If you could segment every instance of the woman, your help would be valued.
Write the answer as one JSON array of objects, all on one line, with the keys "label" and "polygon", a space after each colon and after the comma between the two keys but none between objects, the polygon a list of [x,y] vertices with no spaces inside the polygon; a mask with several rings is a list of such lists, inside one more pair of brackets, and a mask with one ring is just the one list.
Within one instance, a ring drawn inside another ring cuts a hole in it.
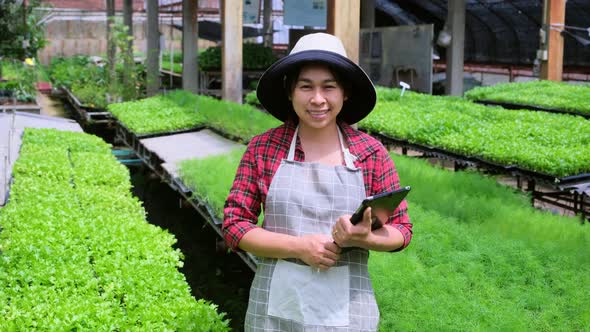
[{"label": "woman", "polygon": [[[362,69],[347,58],[342,42],[332,35],[317,33],[302,37],[288,56],[273,64],[261,77],[256,94],[269,113],[286,123],[254,138],[248,146],[239,166],[235,180],[225,205],[223,231],[231,249],[250,252],[258,257],[258,266],[251,290],[245,325],[245,331],[376,331],[379,315],[367,267],[368,250],[399,251],[410,243],[412,226],[406,213],[405,201],[389,216],[383,218],[385,226],[371,232],[371,208],[365,211],[362,221],[355,226],[350,223],[350,215],[366,196],[397,189],[399,185],[393,163],[384,147],[373,138],[350,127],[363,118],[373,109],[376,99],[374,86]],[[256,225],[262,204],[264,219],[261,227]]]}]

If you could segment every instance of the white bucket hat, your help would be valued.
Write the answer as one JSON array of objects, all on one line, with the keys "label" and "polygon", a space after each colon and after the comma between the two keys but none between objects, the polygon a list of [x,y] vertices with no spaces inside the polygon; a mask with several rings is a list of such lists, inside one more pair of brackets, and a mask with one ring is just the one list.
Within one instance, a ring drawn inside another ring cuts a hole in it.
[{"label": "white bucket hat", "polygon": [[365,72],[356,64],[347,57],[345,49],[341,41],[335,36],[324,33],[315,33],[302,36],[292,50],[289,55],[277,61],[267,69],[260,79],[257,88],[257,97],[267,111],[281,121],[286,121],[290,114],[295,114],[289,96],[288,87],[285,86],[285,78],[286,74],[306,63],[322,63],[327,65],[338,74],[339,78],[349,84],[351,88],[346,100],[338,117],[345,122],[351,124],[358,122],[371,112],[376,102],[376,94],[374,86]]}]

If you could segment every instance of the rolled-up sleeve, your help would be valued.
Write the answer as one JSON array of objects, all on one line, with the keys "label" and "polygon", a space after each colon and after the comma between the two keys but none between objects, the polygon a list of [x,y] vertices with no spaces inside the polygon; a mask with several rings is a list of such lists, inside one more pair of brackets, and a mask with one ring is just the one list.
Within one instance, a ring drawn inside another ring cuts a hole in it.
[{"label": "rolled-up sleeve", "polygon": [[[400,188],[399,177],[393,161],[384,149],[378,152],[378,156],[374,171],[373,186],[374,194],[395,190]],[[403,246],[393,251],[400,251],[407,247],[411,241],[413,235],[412,230],[413,226],[407,212],[407,204],[406,200],[403,200],[390,216],[385,224],[387,224],[399,230],[404,238]]]},{"label": "rolled-up sleeve", "polygon": [[256,226],[261,209],[261,196],[257,185],[259,177],[253,152],[252,141],[247,148],[238,167],[232,187],[224,206],[224,217],[222,229],[226,243],[234,251],[239,250],[238,245],[243,236],[249,231],[259,226]]}]

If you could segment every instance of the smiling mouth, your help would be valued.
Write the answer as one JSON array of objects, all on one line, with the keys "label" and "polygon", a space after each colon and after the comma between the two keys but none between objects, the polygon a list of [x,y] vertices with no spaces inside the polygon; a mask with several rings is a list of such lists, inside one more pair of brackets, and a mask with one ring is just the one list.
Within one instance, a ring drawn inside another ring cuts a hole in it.
[{"label": "smiling mouth", "polygon": [[307,111],[311,116],[315,118],[318,117],[322,117],[326,115],[329,111],[329,109],[327,109],[325,110],[313,111],[309,110]]}]

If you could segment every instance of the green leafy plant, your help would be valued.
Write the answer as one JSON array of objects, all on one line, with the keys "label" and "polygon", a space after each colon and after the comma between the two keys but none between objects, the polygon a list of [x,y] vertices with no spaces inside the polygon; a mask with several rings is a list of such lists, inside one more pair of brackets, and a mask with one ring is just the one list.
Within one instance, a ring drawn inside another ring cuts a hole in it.
[{"label": "green leafy plant", "polygon": [[567,111],[573,111],[586,114],[590,114],[590,104],[587,97],[590,96],[590,84],[570,84],[562,82],[557,82],[545,80],[539,81],[522,82],[498,84],[487,87],[478,87],[467,92],[465,97],[471,100],[478,101],[491,101],[522,105],[525,109],[527,105],[543,107]]},{"label": "green leafy plant", "polygon": [[169,93],[133,102],[111,104],[108,108],[111,113],[129,129],[139,134],[152,134],[189,129],[201,126],[212,128],[239,141],[247,142],[255,136],[262,133],[268,129],[279,125],[281,123],[271,116],[251,106],[218,100],[209,96],[196,95],[180,89]]},{"label": "green leafy plant", "polygon": [[[213,214],[219,221],[223,220],[223,206],[233,182],[234,177],[240,160],[246,148],[240,148],[228,153],[203,159],[195,159],[182,161],[179,166],[180,176],[184,183],[194,190],[193,195],[201,199],[211,207]],[[217,169],[214,173],[210,171],[215,168],[217,163]],[[207,174],[207,176],[202,175]]]},{"label": "green leafy plant", "polygon": [[[494,179],[468,172],[451,172],[433,167],[425,161],[393,155],[402,184],[412,185],[413,190],[408,197],[409,212],[414,224],[414,238],[410,246],[401,254],[371,253],[370,270],[382,314],[380,331],[403,330],[457,329],[504,330],[577,330],[590,322],[590,315],[577,315],[576,306],[585,302],[584,296],[589,290],[589,286],[570,276],[579,275],[589,278],[588,258],[583,249],[590,239],[590,233],[574,219],[557,216],[532,208],[527,198],[509,188],[497,184]],[[394,280],[400,280],[396,287],[389,287]]]},{"label": "green leafy plant", "polygon": [[257,109],[249,105],[244,105],[226,101],[209,98],[206,105],[200,106],[199,110],[204,117],[206,126],[214,129],[237,141],[244,142],[249,142],[253,137],[262,133],[271,128],[279,126],[281,122],[272,116]]},{"label": "green leafy plant", "polygon": [[70,88],[76,82],[83,84],[93,81],[96,84],[101,84],[106,85],[106,82],[104,78],[104,70],[99,67],[93,66],[87,56],[75,56],[71,57],[60,57],[52,58],[49,73],[53,86]]},{"label": "green leafy plant", "polygon": [[25,64],[21,61],[4,59],[5,60],[0,60],[0,65],[3,69],[2,74],[2,78],[7,81],[1,82],[0,80],[0,90],[4,90],[10,97],[14,97],[18,102],[30,102],[35,100],[36,92],[35,84],[37,81],[37,67],[34,65],[29,65]]},{"label": "green leafy plant", "polygon": [[[373,252],[368,263],[381,315],[380,331],[449,329],[516,330],[579,330],[590,323],[590,315],[579,315],[577,308],[587,302],[585,294],[590,291],[590,260],[584,251],[590,238],[590,232],[571,218],[557,216],[532,208],[527,198],[509,188],[497,184],[494,179],[468,172],[455,173],[434,167],[424,161],[392,154],[403,185],[411,185],[413,189],[408,198],[409,212],[414,225],[414,240],[406,250],[398,254]],[[209,205],[217,218],[223,217],[223,206],[243,150],[236,150],[223,155],[182,162],[180,169],[183,182],[193,189],[195,194]]]},{"label": "green leafy plant", "polygon": [[67,330],[124,330],[229,331],[226,315],[217,311],[217,306],[204,300],[194,300],[184,277],[177,269],[182,265],[181,252],[172,248],[176,240],[170,233],[147,223],[141,202],[130,194],[129,172],[112,157],[109,145],[96,137],[85,134],[45,129],[26,129],[20,155],[14,166],[14,181],[11,187],[10,201],[0,212],[0,301],[0,331],[38,330],[58,331]]},{"label": "green leafy plant", "polygon": [[178,74],[182,74],[182,70],[183,68],[181,63],[174,63],[173,62],[172,67],[169,62],[163,61],[161,65],[161,68],[164,70],[171,71]]},{"label": "green leafy plant", "polygon": [[28,57],[35,58],[38,50],[43,48],[48,43],[44,36],[45,28],[42,22],[43,14],[39,11],[34,11],[35,8],[40,6],[40,1],[34,0],[25,2],[14,0],[4,0],[0,2],[0,54],[4,56],[23,60]]},{"label": "green leafy plant", "polygon": [[183,53],[179,51],[169,52],[171,51],[167,50],[162,52],[162,62],[165,63],[170,63],[170,56],[172,52],[173,62],[174,63],[182,63],[183,61]]},{"label": "green leafy plant", "polygon": [[171,92],[165,95],[156,96],[136,101],[112,104],[108,105],[108,110],[120,121],[128,128],[138,134],[151,134],[182,130],[198,127],[204,125],[204,118],[197,108],[201,100],[206,100],[208,97],[197,96],[185,91],[180,90]]},{"label": "green leafy plant", "polygon": [[[260,44],[244,43],[243,46],[243,68],[246,70],[263,70],[267,68],[277,60],[276,56],[273,54],[271,49]],[[202,52],[199,56],[199,66],[202,71],[213,71],[220,70],[221,66],[221,47],[217,46],[218,47],[211,47]]]},{"label": "green leafy plant", "polygon": [[246,103],[255,107],[262,108],[262,106],[256,95],[256,91],[252,91],[245,95],[245,101]]},{"label": "green leafy plant", "polygon": [[115,58],[116,75],[108,86],[108,89],[111,99],[116,100],[119,96],[125,101],[137,99],[141,93],[140,89],[141,85],[138,80],[139,76],[135,68],[135,63],[132,52],[130,51],[131,43],[134,37],[128,34],[129,27],[120,20],[115,19],[110,21],[111,33],[111,40],[117,51]]},{"label": "green leafy plant", "polygon": [[130,66],[125,65],[125,61],[133,63],[133,59],[128,59],[127,52],[123,52],[127,46],[124,46],[128,40],[125,28],[121,28],[122,25],[115,25],[117,28],[118,43],[123,50],[120,54],[116,66],[116,82],[110,85],[105,67],[93,64],[88,56],[77,56],[65,58],[56,58],[52,59],[49,72],[49,75],[54,86],[70,89],[79,101],[85,106],[105,109],[108,104],[121,101],[123,99],[133,100],[140,97],[143,93],[145,89],[145,83],[143,77],[143,65],[137,64]]},{"label": "green leafy plant", "polygon": [[104,109],[108,106],[107,99],[107,87],[102,85],[98,85],[89,82],[84,84],[78,83],[74,83],[71,87],[71,92],[75,95],[82,105],[94,108]]},{"label": "green leafy plant", "polygon": [[504,165],[516,165],[526,169],[559,177],[577,174],[590,171],[590,122],[580,117],[542,112],[532,112],[524,110],[507,110],[497,107],[486,107],[459,98],[443,97],[415,94],[389,101],[380,101],[373,112],[359,123],[359,127],[369,132],[380,133],[390,137],[440,148],[469,157],[473,156]]}]

